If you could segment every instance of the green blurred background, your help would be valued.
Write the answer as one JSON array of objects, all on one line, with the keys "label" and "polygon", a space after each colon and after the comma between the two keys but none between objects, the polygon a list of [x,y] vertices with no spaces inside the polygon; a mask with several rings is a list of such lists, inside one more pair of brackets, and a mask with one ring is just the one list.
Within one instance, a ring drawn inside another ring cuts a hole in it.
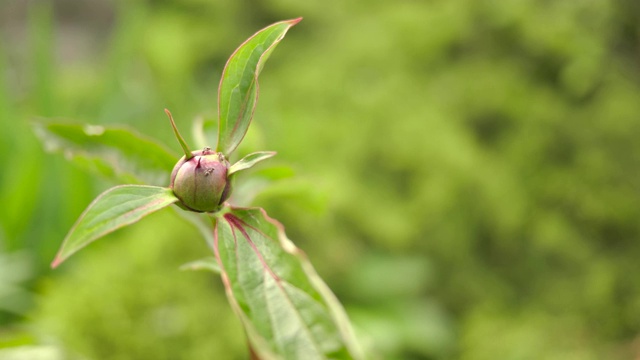
[{"label": "green blurred background", "polygon": [[217,82],[227,57],[249,35],[275,21],[303,16],[305,20],[290,31],[261,74],[261,96],[245,148],[280,152],[270,165],[291,169],[292,176],[273,183],[253,201],[285,224],[290,237],[302,248],[345,305],[364,347],[377,359],[628,359],[640,357],[640,31],[640,3],[635,0],[517,1],[463,0],[337,1],[248,0],[234,1],[178,0],[136,1],[64,0],[50,1],[2,0],[0,8],[0,359],[247,359],[241,328],[226,302],[220,280],[210,273],[178,271],[179,265],[210,254],[196,231],[172,210],[164,210],[87,248],[55,272],[47,267],[65,234],[86,205],[113,182],[90,175],[58,154],[48,154],[35,138],[29,122],[36,117],[57,117],[94,124],[123,124],[159,139],[180,154],[162,109],[169,107],[185,132],[195,116],[215,114]]}]

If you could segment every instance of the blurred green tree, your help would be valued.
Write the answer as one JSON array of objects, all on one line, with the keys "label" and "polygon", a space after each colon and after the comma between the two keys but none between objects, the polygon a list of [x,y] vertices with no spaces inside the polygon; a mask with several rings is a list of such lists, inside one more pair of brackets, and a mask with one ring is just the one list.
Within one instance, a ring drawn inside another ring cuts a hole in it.
[{"label": "blurred green tree", "polygon": [[[182,117],[213,114],[217,77],[229,50],[258,27],[283,18],[305,16],[305,23],[281,45],[295,50],[289,58],[274,58],[262,80],[263,92],[248,143],[279,151],[299,174],[258,196],[254,201],[283,222],[348,308],[364,341],[384,359],[591,358],[623,359],[639,356],[640,285],[635,279],[640,267],[635,255],[640,251],[639,199],[640,135],[640,7],[634,0],[492,2],[484,0],[297,2],[287,0],[220,3],[194,0],[117,2],[107,5],[87,2],[83,13],[107,20],[83,23],[65,1],[49,7],[31,1],[29,16],[11,16],[19,7],[14,0],[0,4],[2,22],[0,112],[0,162],[3,166],[0,191],[3,251],[25,250],[33,256],[34,276],[27,286],[43,296],[32,324],[48,321],[67,324],[64,329],[45,328],[73,353],[101,358],[97,340],[109,332],[124,354],[138,354],[125,335],[106,321],[92,321],[89,310],[71,318],[73,308],[63,309],[57,286],[86,286],[109,275],[110,243],[92,250],[96,266],[76,279],[73,269],[53,277],[45,269],[66,229],[100,188],[75,167],[42,154],[26,124],[28,117],[64,115],[98,124],[125,123],[142,130],[164,120],[161,108],[170,107]],[[126,278],[116,288],[122,307],[154,308],[138,295],[137,283]],[[149,274],[171,272],[183,257],[149,258]],[[78,293],[77,301],[90,300],[97,311],[116,299]],[[60,57],[65,43],[79,47],[71,58]],[[170,141],[169,129],[161,127],[153,135]],[[145,330],[138,337],[157,340],[158,335]],[[156,245],[147,248],[133,251],[141,258]],[[15,315],[4,322],[5,329],[17,323]],[[184,246],[185,241],[167,242],[165,247]],[[76,33],[85,34],[91,41],[79,42]],[[153,296],[160,305],[169,294]],[[193,292],[212,292],[205,285]]]}]

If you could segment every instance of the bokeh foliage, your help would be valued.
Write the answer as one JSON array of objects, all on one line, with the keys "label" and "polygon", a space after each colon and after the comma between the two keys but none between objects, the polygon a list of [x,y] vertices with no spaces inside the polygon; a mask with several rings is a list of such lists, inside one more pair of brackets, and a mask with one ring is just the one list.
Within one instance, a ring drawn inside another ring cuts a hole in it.
[{"label": "bokeh foliage", "polygon": [[[217,84],[225,59],[240,42],[261,27],[278,20],[302,16],[306,18],[286,39],[261,76],[261,95],[250,134],[239,155],[255,149],[279,151],[272,164],[291,167],[296,175],[279,180],[254,201],[286,225],[289,237],[305,250],[321,275],[344,302],[364,345],[380,358],[563,359],[629,358],[637,356],[640,312],[639,254],[640,172],[640,7],[632,0],[552,2],[537,0],[506,2],[464,0],[295,2],[290,0],[221,2],[199,0],[161,1],[8,1],[0,3],[0,125],[0,252],[0,347],[24,344],[52,344],[68,354],[98,359],[176,358],[245,357],[239,324],[233,320],[218,280],[203,273],[178,272],[177,265],[201,257],[207,251],[197,233],[168,210],[87,249],[85,253],[53,273],[47,268],[68,228],[92,198],[113,183],[92,177],[60,156],[45,154],[28,122],[34,116],[63,117],[93,124],[124,124],[165,142],[179,154],[161,109],[168,106],[183,125],[198,115],[214,117]],[[283,177],[262,167],[255,175]],[[168,336],[157,329],[174,330]]]}]

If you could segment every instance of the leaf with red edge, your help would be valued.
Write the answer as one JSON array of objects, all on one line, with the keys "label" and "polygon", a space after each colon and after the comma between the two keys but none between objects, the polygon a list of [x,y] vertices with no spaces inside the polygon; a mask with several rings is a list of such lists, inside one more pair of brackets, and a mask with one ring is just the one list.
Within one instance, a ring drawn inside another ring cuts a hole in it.
[{"label": "leaf with red edge", "polygon": [[136,222],[143,217],[161,209],[178,201],[171,189],[153,186],[131,185],[121,185],[109,189],[101,194],[88,206],[67,235],[52,265],[54,268],[74,253],[101,237],[122,227]]},{"label": "leaf with red edge", "polygon": [[284,37],[289,28],[300,22],[300,18],[275,23],[257,32],[237,48],[227,62],[223,71],[218,92],[218,103],[219,125],[217,151],[229,156],[240,143],[249,127],[258,96],[258,77],[264,64],[277,45]]},{"label": "leaf with red edge", "polygon": [[347,317],[340,303],[315,271],[303,252],[288,239],[281,224],[267,216],[263,209],[245,209],[235,208],[223,214],[219,214],[215,221],[214,246],[229,300],[243,323],[254,352],[262,359],[278,358],[291,359],[357,359],[362,357],[357,346]]},{"label": "leaf with red edge", "polygon": [[260,162],[276,155],[276,152],[268,151],[259,151],[261,152],[256,152],[249,154],[231,166],[228,171],[228,177],[235,173],[244,170],[248,169]]}]

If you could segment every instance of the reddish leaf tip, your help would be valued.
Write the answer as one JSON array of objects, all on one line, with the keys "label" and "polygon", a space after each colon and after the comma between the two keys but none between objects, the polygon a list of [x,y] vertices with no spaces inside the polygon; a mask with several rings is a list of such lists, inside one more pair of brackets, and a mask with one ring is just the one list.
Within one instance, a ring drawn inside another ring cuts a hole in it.
[{"label": "reddish leaf tip", "polygon": [[52,263],[51,264],[51,268],[54,269],[58,267],[63,261],[64,259],[59,256],[56,256],[56,257]]},{"label": "reddish leaf tip", "polygon": [[288,22],[292,25],[292,26],[297,24],[298,23],[303,20],[303,17],[299,17],[294,19],[293,19]]}]

